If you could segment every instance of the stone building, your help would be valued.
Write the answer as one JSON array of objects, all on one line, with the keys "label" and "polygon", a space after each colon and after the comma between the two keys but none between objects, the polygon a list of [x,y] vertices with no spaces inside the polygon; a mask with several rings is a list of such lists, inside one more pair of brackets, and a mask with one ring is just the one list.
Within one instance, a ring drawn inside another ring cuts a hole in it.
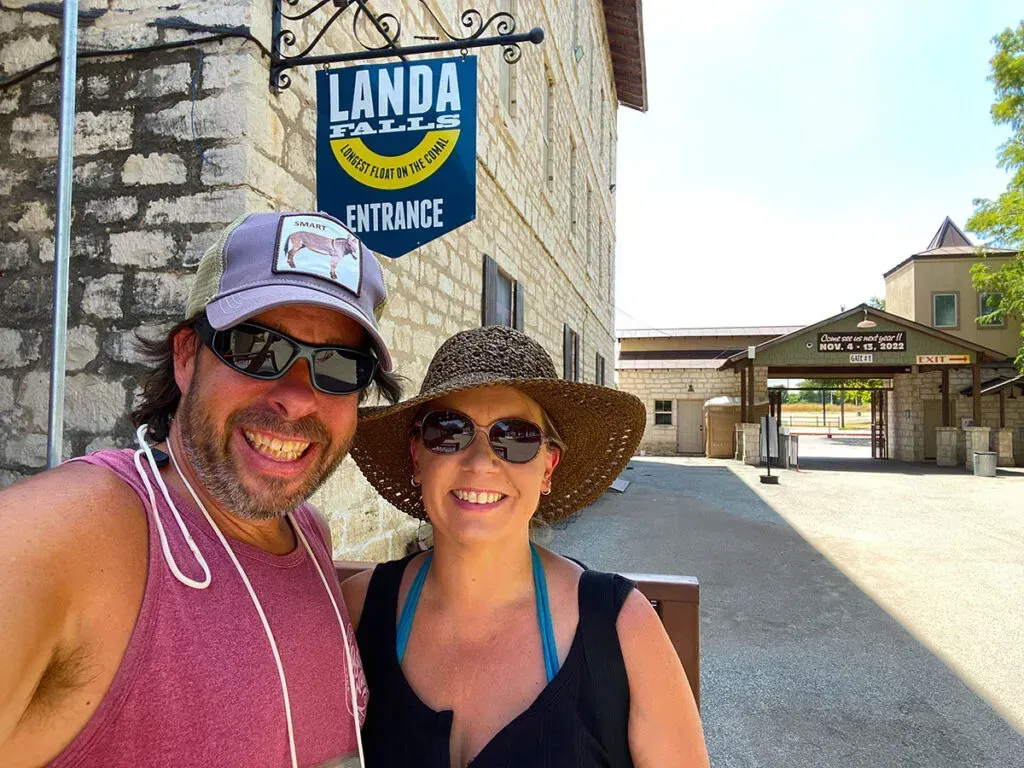
[{"label": "stone building", "polygon": [[[165,50],[80,58],[77,97],[65,437],[65,455],[133,441],[126,415],[136,395],[140,367],[131,341],[136,330],[153,335],[181,317],[195,264],[220,228],[243,212],[315,208],[315,103],[312,68],[290,70],[291,88],[274,94],[269,85],[270,2],[252,0],[84,0],[81,4],[79,50],[106,51],[164,45]],[[390,298],[381,324],[410,390],[417,390],[432,353],[447,336],[485,321],[521,323],[574,378],[602,383],[613,356],[616,106],[647,109],[640,0],[587,0],[502,3],[518,20],[518,32],[541,26],[547,35],[541,46],[524,45],[521,62],[507,66],[497,48],[478,50],[477,220],[399,259],[382,259]],[[57,150],[59,67],[31,68],[60,54],[60,5],[10,0],[0,12],[0,219],[0,415],[0,485],[28,475],[45,465]],[[314,499],[331,517],[336,554],[354,559],[383,559],[401,554],[416,528],[412,521],[380,501],[348,460]],[[452,0],[373,2],[374,11],[391,11],[401,20],[403,45],[440,34],[432,15],[454,31],[469,4]],[[351,22],[332,26],[325,42],[332,51],[359,51]],[[314,14],[302,22],[299,36],[310,40],[325,17]],[[500,9],[497,0],[480,0],[484,18]],[[359,29],[364,41],[382,42],[365,22]]]},{"label": "stone building", "polygon": [[[654,454],[705,454],[704,404],[710,399],[718,397],[741,398],[742,381],[738,372],[727,365],[729,358],[742,350],[797,330],[797,327],[775,327],[655,329],[651,330],[619,330],[618,337],[620,348],[617,363],[618,386],[643,400],[647,408],[647,424],[641,450]],[[763,399],[767,386],[766,369],[757,370],[757,390]]]},{"label": "stone building", "polygon": [[[881,441],[877,455],[908,461],[934,460],[944,465],[968,464],[974,450],[996,450],[1001,465],[1024,464],[1024,378],[1014,368],[1013,359],[1021,339],[1021,319],[986,317],[1000,297],[977,293],[971,282],[970,267],[979,260],[979,249],[946,217],[926,249],[911,256],[886,273],[886,313],[862,305],[806,327],[620,330],[617,364],[618,386],[641,397],[648,409],[648,422],[641,450],[652,453],[704,454],[708,445],[706,402],[713,398],[733,398],[732,418],[752,434],[757,434],[756,416],[783,406],[768,390],[772,380],[801,378],[834,379],[882,378],[886,383],[885,392],[876,403],[876,429]],[[1013,251],[984,247],[985,258],[996,268],[1017,256]],[[735,436],[733,448],[742,450],[742,438]],[[860,347],[877,341],[874,349]]]}]

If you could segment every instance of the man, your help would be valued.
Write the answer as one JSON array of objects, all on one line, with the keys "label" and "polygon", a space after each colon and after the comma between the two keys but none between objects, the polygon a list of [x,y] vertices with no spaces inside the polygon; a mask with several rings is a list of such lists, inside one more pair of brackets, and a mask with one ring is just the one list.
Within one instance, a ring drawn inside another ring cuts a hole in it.
[{"label": "man", "polygon": [[[389,354],[375,322],[386,297],[380,264],[338,221],[323,214],[263,214],[246,215],[229,226],[200,262],[185,321],[145,349],[155,364],[133,418],[155,445],[152,449],[97,452],[15,484],[0,493],[0,763],[9,768],[38,765],[124,767],[338,766],[358,764],[357,723],[365,707],[365,684],[350,625],[332,568],[329,531],[321,515],[304,502],[345,457],[355,433],[358,399],[371,383],[392,403],[400,397]],[[341,238],[350,243],[343,269],[332,263],[331,248],[288,248],[305,238],[306,244]]]}]

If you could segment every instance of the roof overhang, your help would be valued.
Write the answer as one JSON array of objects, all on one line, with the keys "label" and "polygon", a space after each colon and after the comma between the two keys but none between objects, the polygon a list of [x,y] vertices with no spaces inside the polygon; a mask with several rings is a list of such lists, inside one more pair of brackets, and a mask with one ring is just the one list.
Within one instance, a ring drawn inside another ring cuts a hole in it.
[{"label": "roof overhang", "polygon": [[625,106],[644,112],[648,110],[645,52],[642,13],[642,0],[603,0],[604,15],[618,101]]},{"label": "roof overhang", "polygon": [[[984,396],[999,393],[1009,389],[1009,394],[1013,394],[1014,387],[1020,388],[1024,393],[1024,375],[1018,375],[1013,377],[1008,377],[998,376],[986,382],[982,382],[981,395]],[[960,390],[961,394],[967,396],[973,396],[973,385],[970,385]]]},{"label": "roof overhang", "polygon": [[[800,336],[821,330],[863,314],[865,319],[873,317],[886,323],[904,328],[947,345],[963,348],[975,354],[978,362],[1003,362],[1007,360],[1006,355],[997,351],[945,332],[869,306],[864,303],[853,308],[821,321],[754,347],[754,361],[764,351],[789,343]],[[733,367],[751,358],[749,348],[731,356],[723,367]],[[778,365],[769,363],[773,367],[778,368]]]},{"label": "roof overhang", "polygon": [[883,278],[886,279],[905,266],[913,262],[923,261],[944,260],[985,257],[991,259],[1002,257],[1009,258],[1016,256],[1018,252],[1013,250],[978,246],[976,247],[951,247],[939,248],[914,254],[908,257],[892,268],[883,273]]}]

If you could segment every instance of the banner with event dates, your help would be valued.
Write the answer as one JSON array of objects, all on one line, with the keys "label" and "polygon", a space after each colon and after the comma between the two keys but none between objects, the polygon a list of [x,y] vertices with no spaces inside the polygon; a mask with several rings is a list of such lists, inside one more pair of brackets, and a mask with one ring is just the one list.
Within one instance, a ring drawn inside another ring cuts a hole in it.
[{"label": "banner with event dates", "polygon": [[907,333],[904,331],[880,332],[858,332],[824,333],[818,334],[818,352],[907,352]]}]

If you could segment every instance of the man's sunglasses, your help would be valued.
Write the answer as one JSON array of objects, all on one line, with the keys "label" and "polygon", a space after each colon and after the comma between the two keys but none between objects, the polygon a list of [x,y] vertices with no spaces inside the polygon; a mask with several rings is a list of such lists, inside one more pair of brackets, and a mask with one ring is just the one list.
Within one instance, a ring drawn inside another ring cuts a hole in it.
[{"label": "man's sunglasses", "polygon": [[[544,443],[558,444],[557,440],[546,435],[538,425],[528,420],[517,418],[503,418],[494,422],[485,429],[480,427],[485,431],[492,450],[500,459],[515,464],[527,463],[536,457]],[[455,454],[467,448],[477,435],[477,426],[467,415],[456,411],[445,410],[428,412],[414,424],[414,429],[429,452],[441,455]]]},{"label": "man's sunglasses", "polygon": [[272,380],[283,376],[298,359],[305,359],[309,365],[311,381],[314,388],[324,393],[337,395],[357,393],[371,384],[379,362],[374,355],[366,351],[340,346],[313,346],[294,339],[278,331],[253,323],[243,323],[224,330],[215,330],[204,316],[196,322],[195,329],[200,338],[222,362],[239,372],[257,379]]}]

